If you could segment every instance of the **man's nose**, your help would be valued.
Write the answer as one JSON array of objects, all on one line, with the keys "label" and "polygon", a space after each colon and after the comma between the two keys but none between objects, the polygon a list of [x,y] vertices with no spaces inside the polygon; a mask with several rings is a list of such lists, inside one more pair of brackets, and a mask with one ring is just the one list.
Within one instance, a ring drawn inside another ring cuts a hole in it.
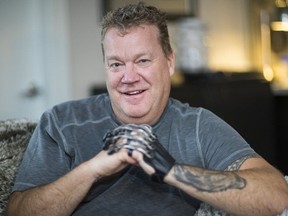
[{"label": "man's nose", "polygon": [[138,73],[137,72],[137,67],[136,69],[135,65],[131,64],[126,64],[125,67],[124,73],[123,75],[122,82],[126,83],[130,83],[134,82],[139,81],[140,77]]}]

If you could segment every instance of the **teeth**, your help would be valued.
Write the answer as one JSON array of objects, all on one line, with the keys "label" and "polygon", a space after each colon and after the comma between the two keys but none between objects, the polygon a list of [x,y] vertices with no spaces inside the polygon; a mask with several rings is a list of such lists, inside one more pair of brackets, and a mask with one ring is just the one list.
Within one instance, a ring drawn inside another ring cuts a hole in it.
[{"label": "teeth", "polygon": [[143,91],[132,91],[134,92],[129,92],[125,94],[132,95],[133,95],[141,93]]}]

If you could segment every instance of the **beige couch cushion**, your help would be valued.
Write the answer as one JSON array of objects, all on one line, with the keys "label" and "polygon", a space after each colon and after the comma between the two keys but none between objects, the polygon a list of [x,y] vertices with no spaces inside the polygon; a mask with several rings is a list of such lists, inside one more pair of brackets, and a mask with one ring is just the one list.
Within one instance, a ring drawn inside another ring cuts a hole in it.
[{"label": "beige couch cushion", "polygon": [[36,122],[25,119],[11,119],[13,120],[0,121],[0,183],[1,181],[0,190],[0,215],[4,215],[4,211],[11,191],[17,170],[29,140],[36,126]]}]

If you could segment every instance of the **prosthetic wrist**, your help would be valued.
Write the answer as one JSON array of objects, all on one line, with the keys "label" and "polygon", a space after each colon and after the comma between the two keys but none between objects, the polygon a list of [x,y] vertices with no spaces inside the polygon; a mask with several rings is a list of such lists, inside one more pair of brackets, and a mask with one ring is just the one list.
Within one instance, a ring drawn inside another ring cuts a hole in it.
[{"label": "prosthetic wrist", "polygon": [[175,164],[175,160],[163,146],[159,143],[158,139],[155,139],[153,144],[155,147],[154,151],[153,152],[153,156],[150,158],[149,158],[144,155],[144,161],[155,169],[155,173],[152,176],[152,180],[158,182],[163,182],[163,180],[164,178],[173,166]]},{"label": "prosthetic wrist", "polygon": [[161,145],[155,135],[152,131],[152,127],[148,125],[144,124],[142,125],[129,124],[120,126],[112,131],[108,131],[105,135],[103,139],[104,144],[103,149],[108,151],[108,154],[113,154],[117,152],[123,148],[127,149],[129,155],[134,150],[141,152],[144,156],[144,160],[146,163],[154,168],[155,172],[152,176],[152,181],[162,182],[167,173],[170,171],[175,162],[174,158],[170,155],[168,151]]}]

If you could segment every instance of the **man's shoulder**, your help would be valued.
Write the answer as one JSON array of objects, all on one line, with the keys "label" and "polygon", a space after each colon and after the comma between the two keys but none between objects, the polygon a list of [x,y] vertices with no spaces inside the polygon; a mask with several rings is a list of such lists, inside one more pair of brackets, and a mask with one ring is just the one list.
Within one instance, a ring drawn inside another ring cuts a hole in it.
[{"label": "man's shoulder", "polygon": [[85,98],[76,100],[72,100],[68,101],[55,105],[52,109],[54,111],[61,111],[65,110],[66,112],[73,111],[82,111],[90,109],[100,108],[106,104],[104,103],[109,101],[109,98],[107,94],[99,94],[101,95],[92,96]]},{"label": "man's shoulder", "polygon": [[183,115],[191,114],[195,115],[199,115],[202,112],[207,110],[201,107],[192,106],[191,104],[182,102],[176,99],[170,97],[168,106],[171,111],[172,109],[174,113],[176,112]]},{"label": "man's shoulder", "polygon": [[100,118],[108,113],[110,109],[110,100],[107,94],[102,94],[94,96],[93,96],[82,99],[76,100],[67,101],[54,106],[53,108],[47,111],[46,110],[46,114],[50,115],[54,118],[58,119],[58,121],[63,123],[67,123],[71,121],[76,122],[74,121],[79,122],[89,120],[94,120],[98,118]]}]

